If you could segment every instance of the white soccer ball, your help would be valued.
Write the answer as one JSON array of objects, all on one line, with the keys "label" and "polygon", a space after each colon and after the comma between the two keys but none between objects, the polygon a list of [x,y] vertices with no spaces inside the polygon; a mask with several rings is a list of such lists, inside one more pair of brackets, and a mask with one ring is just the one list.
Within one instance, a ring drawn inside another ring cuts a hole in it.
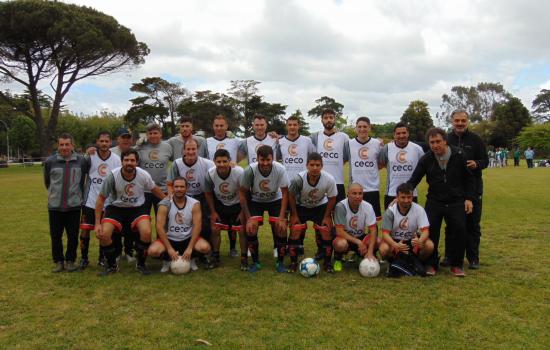
[{"label": "white soccer ball", "polygon": [[313,277],[319,274],[320,270],[320,266],[315,259],[311,258],[305,258],[300,262],[299,267],[299,271],[302,276],[309,278],[309,277]]},{"label": "white soccer ball", "polygon": [[190,271],[191,267],[190,261],[186,260],[185,260],[181,257],[180,256],[177,260],[173,260],[170,265],[171,272],[176,275],[186,274]]},{"label": "white soccer ball", "polygon": [[366,258],[361,261],[361,262],[359,266],[359,273],[364,277],[377,277],[380,271],[380,266],[378,260],[370,260]]}]

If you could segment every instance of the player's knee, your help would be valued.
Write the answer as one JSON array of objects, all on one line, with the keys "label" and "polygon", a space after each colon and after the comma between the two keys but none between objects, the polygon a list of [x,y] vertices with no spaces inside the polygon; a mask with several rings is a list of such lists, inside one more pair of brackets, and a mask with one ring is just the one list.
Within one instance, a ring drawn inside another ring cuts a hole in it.
[{"label": "player's knee", "polygon": [[349,246],[346,240],[341,238],[336,238],[333,243],[333,246],[336,251],[340,253],[346,252],[347,251]]},{"label": "player's knee", "polygon": [[387,243],[383,242],[381,242],[378,248],[379,251],[381,256],[385,258],[389,257],[391,252],[391,248],[390,247]]},{"label": "player's knee", "polygon": [[434,244],[432,240],[428,239],[427,239],[424,244],[424,248],[422,250],[423,253],[427,255],[432,253],[434,249]]},{"label": "player's knee", "polygon": [[195,245],[194,249],[198,252],[204,254],[206,254],[210,253],[211,249],[211,248],[210,244],[204,239],[203,238],[199,239]]},{"label": "player's knee", "polygon": [[164,249],[162,245],[160,244],[154,243],[148,248],[147,252],[148,256],[155,257],[159,257],[164,251]]}]

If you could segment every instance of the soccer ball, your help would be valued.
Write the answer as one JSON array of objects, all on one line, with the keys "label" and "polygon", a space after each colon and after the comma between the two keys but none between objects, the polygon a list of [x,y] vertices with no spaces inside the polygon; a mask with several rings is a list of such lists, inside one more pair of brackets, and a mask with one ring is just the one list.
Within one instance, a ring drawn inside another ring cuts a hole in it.
[{"label": "soccer ball", "polygon": [[178,259],[171,262],[170,267],[172,273],[176,275],[178,275],[185,274],[189,272],[191,268],[190,261],[186,260],[185,260],[181,257],[178,258]]},{"label": "soccer ball", "polygon": [[361,262],[359,266],[359,273],[364,277],[377,277],[380,271],[380,266],[378,260],[370,260],[366,258],[361,261]]},{"label": "soccer ball", "polygon": [[320,270],[320,267],[316,260],[312,258],[305,258],[300,262],[299,267],[299,271],[302,276],[309,278],[309,277],[313,277],[319,274]]}]

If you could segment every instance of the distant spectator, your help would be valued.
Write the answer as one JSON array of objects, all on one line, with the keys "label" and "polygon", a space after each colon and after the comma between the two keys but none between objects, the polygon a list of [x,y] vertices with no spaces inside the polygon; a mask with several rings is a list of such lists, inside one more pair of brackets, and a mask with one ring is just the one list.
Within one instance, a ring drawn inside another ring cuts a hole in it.
[{"label": "distant spectator", "polygon": [[524,153],[527,163],[527,167],[529,168],[533,168],[534,150],[529,146],[527,150]]},{"label": "distant spectator", "polygon": [[521,156],[521,152],[519,148],[520,147],[516,147],[516,148],[513,155],[514,159],[514,167],[519,166],[519,164]]}]

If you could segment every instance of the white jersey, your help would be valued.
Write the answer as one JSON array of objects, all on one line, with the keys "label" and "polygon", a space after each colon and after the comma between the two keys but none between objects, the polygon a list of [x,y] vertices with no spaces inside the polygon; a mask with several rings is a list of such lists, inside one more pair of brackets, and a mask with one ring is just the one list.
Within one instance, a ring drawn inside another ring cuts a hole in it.
[{"label": "white jersey", "polygon": [[179,176],[186,178],[188,183],[187,190],[187,195],[192,196],[196,196],[204,193],[206,176],[209,170],[213,167],[215,167],[214,163],[210,160],[202,157],[198,157],[194,164],[188,164],[180,157],[173,162],[171,171],[169,174],[168,179],[171,181]]},{"label": "white jersey", "polygon": [[237,162],[237,158],[238,150],[240,146],[242,141],[236,138],[230,138],[226,137],[220,140],[214,137],[208,137],[207,140],[208,157],[210,160],[214,160],[214,156],[215,152],[219,149],[226,149],[229,153],[232,161]]},{"label": "white jersey", "polygon": [[363,188],[363,192],[368,192],[379,191],[380,179],[379,180],[378,158],[381,148],[380,141],[377,139],[370,138],[364,143],[362,143],[356,138],[349,141],[350,157],[349,163],[350,167],[349,176],[350,180],[349,184],[354,182],[361,184]]},{"label": "white jersey", "polygon": [[317,152],[323,157],[323,169],[333,175],[337,184],[344,184],[344,164],[349,158],[349,138],[344,132],[336,132],[330,135],[328,135],[323,132],[319,132],[312,135],[311,138],[313,143],[316,147]]},{"label": "white jersey", "polygon": [[402,214],[399,209],[397,203],[389,207],[384,214],[382,224],[382,231],[386,234],[390,234],[395,241],[399,241],[403,240],[408,241],[415,237],[417,231],[429,228],[429,222],[425,210],[418,204],[413,202],[407,213]]},{"label": "white jersey", "polygon": [[358,210],[355,212],[350,208],[348,199],[347,198],[337,203],[334,213],[334,221],[335,227],[342,227],[349,234],[358,238],[368,233],[365,228],[376,226],[376,217],[372,205],[363,200],[359,206]]},{"label": "white jersey", "polygon": [[211,168],[207,174],[205,182],[205,191],[214,193],[214,195],[223,205],[228,206],[239,204],[239,198],[240,182],[243,175],[244,171],[240,166],[236,166],[230,169],[230,173],[223,179],[218,173],[216,167]]},{"label": "white jersey", "polygon": [[309,182],[307,175],[307,170],[301,172],[293,177],[288,191],[294,194],[298,205],[309,208],[313,208],[324,204],[328,202],[328,197],[336,197],[338,193],[335,181],[332,175],[322,170],[319,178],[316,183],[313,184]]},{"label": "white jersey", "polygon": [[307,158],[309,154],[315,152],[315,148],[310,138],[300,135],[297,139],[291,140],[286,137],[279,138],[279,147],[281,154],[282,163],[286,170],[290,181],[300,172],[306,170]]},{"label": "white jersey", "polygon": [[169,240],[180,242],[192,238],[193,220],[192,210],[195,204],[200,203],[195,199],[186,195],[186,200],[185,205],[181,208],[175,203],[174,199],[165,198],[158,204],[168,207],[168,214],[166,228],[166,233]]},{"label": "white jersey", "polygon": [[139,166],[150,174],[156,184],[166,193],[166,180],[168,171],[169,161],[173,159],[172,147],[166,141],[162,141],[158,144],[144,143],[135,147],[139,154]]},{"label": "white jersey", "polygon": [[113,170],[107,177],[103,183],[101,190],[102,195],[109,198],[111,205],[118,207],[138,207],[144,204],[145,200],[145,192],[149,192],[156,186],[150,175],[144,170],[138,167],[137,167],[133,179],[125,179],[122,173],[122,166]]},{"label": "white jersey", "polygon": [[286,188],[290,185],[284,167],[280,164],[276,162],[272,162],[272,168],[269,174],[265,176],[259,171],[258,163],[254,163],[248,166],[245,170],[241,180],[241,187],[250,190],[252,201],[266,203],[275,201],[282,198],[282,193],[281,188]]},{"label": "white jersey", "polygon": [[[389,196],[396,196],[396,190],[399,185],[409,180],[419,160],[424,153],[421,147],[415,143],[409,142],[404,148],[398,147],[393,141],[392,143],[387,144],[384,151],[387,151],[387,160],[386,164],[387,172],[387,177],[386,194]],[[418,196],[417,188],[415,188],[413,195]]]},{"label": "white jersey", "polygon": [[248,161],[249,165],[253,163],[257,162],[257,150],[260,146],[265,145],[272,147],[274,154],[274,160],[276,159],[277,149],[277,139],[273,138],[266,134],[263,139],[259,139],[255,136],[251,136],[245,139],[242,143],[240,147],[240,152],[248,156]]},{"label": "white jersey", "polygon": [[109,155],[105,160],[101,158],[98,151],[95,154],[87,156],[90,165],[86,182],[87,188],[85,198],[84,205],[89,208],[95,209],[95,205],[103,183],[111,171],[121,166],[120,157],[111,151]]}]

